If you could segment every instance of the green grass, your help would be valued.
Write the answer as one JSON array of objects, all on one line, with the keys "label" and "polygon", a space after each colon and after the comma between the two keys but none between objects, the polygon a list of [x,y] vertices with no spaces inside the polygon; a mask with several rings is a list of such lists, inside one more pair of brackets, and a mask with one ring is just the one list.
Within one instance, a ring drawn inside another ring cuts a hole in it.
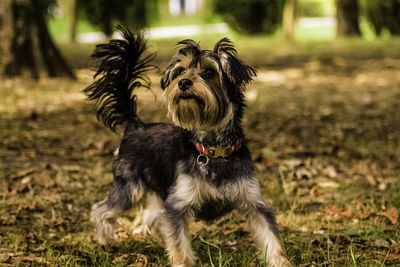
[{"label": "green grass", "polygon": [[[66,43],[70,40],[68,40],[69,30],[69,22],[67,17],[64,16],[59,18],[51,17],[48,21],[48,25],[51,36],[53,37],[56,42],[61,43]],[[99,32],[100,28],[90,23],[86,20],[82,19],[79,19],[77,23],[77,31],[78,33],[82,33]]]},{"label": "green grass", "polygon": [[297,41],[330,41],[335,39],[336,33],[336,28],[334,27],[324,27],[306,28],[299,26],[296,29],[295,37]]}]

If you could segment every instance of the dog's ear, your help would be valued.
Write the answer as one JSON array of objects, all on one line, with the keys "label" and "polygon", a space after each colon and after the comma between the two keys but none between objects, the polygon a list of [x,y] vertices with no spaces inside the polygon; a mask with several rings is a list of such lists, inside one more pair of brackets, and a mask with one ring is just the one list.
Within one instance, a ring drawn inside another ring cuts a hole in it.
[{"label": "dog's ear", "polygon": [[254,79],[252,77],[256,76],[256,70],[246,64],[238,58],[237,52],[232,43],[228,38],[222,38],[214,47],[214,51],[218,56],[223,70],[226,74],[229,79],[230,80],[237,85],[244,86]]},{"label": "dog's ear", "polygon": [[185,56],[189,53],[196,55],[200,53],[200,48],[199,43],[198,43],[191,39],[186,39],[177,43],[177,47],[179,48],[178,54]]}]

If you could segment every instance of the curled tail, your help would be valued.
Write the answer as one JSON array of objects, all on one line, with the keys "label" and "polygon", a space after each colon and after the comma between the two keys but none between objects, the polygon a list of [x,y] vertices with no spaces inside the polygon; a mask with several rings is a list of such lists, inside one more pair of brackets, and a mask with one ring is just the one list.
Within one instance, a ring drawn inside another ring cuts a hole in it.
[{"label": "curled tail", "polygon": [[150,88],[150,81],[145,72],[157,68],[150,64],[155,55],[154,53],[144,55],[146,50],[146,42],[142,33],[137,33],[133,34],[129,29],[119,26],[117,28],[123,37],[123,40],[111,40],[107,43],[97,45],[92,57],[96,59],[101,59],[100,63],[94,77],[96,79],[93,83],[83,90],[90,100],[96,100],[97,118],[104,123],[104,125],[114,131],[117,125],[120,125],[130,120],[141,123],[136,111],[137,110],[136,97],[133,93],[134,89],[141,87]]}]

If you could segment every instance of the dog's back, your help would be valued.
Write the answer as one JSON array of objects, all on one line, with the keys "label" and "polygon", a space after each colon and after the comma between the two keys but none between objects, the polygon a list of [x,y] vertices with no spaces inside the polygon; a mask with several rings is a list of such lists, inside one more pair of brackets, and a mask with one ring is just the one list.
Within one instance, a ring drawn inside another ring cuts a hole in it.
[{"label": "dog's back", "polygon": [[144,124],[139,127],[134,123],[128,123],[126,127],[119,151],[114,163],[114,176],[123,176],[125,180],[136,179],[141,179],[141,181],[148,190],[156,192],[164,200],[167,196],[168,188],[170,188],[174,180],[176,171],[175,163],[189,158],[193,152],[193,145],[189,135],[180,127],[165,123],[154,123]]}]

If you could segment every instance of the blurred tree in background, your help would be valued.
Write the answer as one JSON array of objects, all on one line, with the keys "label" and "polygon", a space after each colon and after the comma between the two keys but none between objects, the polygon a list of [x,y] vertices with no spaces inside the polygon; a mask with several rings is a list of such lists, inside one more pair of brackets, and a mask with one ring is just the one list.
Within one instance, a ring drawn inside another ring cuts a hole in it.
[{"label": "blurred tree in background", "polygon": [[68,12],[69,20],[69,41],[74,43],[76,42],[77,32],[77,22],[78,18],[77,14],[78,10],[78,0],[69,0]]},{"label": "blurred tree in background", "polygon": [[392,34],[396,35],[400,34],[400,0],[383,0],[385,1],[377,0],[363,0],[362,3],[366,17],[373,27],[376,34],[381,36],[382,30],[386,29]]},{"label": "blurred tree in background", "polygon": [[337,37],[350,36],[361,36],[361,32],[359,26],[359,9],[358,0],[337,0],[337,11],[336,15],[337,23]]},{"label": "blurred tree in background", "polygon": [[285,3],[283,15],[283,31],[285,39],[289,41],[293,41],[294,40],[296,21],[296,14],[297,0],[286,0]]},{"label": "blurred tree in background", "polygon": [[37,79],[43,76],[53,77],[60,76],[74,77],[75,76],[55,45],[49,33],[46,22],[47,11],[49,6],[55,2],[51,0],[0,0],[0,76],[14,77],[15,76],[22,76]]},{"label": "blurred tree in background", "polygon": [[215,12],[221,15],[229,26],[240,33],[253,34],[263,33],[272,34],[277,28],[281,26],[282,22],[283,9],[285,0],[254,0],[250,1],[246,0],[214,0],[213,3]]},{"label": "blurred tree in background", "polygon": [[158,0],[112,0],[114,1],[106,0],[78,0],[78,9],[92,24],[99,26],[104,33],[108,36],[112,35],[115,26],[119,23],[123,24],[137,30],[149,25],[150,22],[158,17]]}]

